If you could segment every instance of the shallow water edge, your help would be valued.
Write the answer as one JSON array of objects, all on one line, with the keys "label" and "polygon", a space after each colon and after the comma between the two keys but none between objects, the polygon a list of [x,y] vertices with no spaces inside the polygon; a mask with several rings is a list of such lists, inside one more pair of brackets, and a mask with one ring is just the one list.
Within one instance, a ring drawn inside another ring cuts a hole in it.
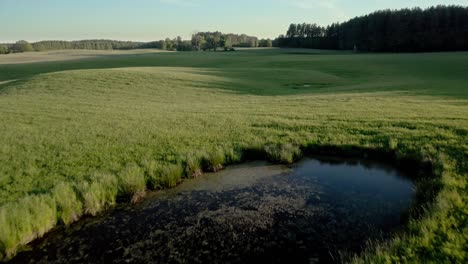
[{"label": "shallow water edge", "polygon": [[367,240],[388,238],[405,222],[415,194],[415,187],[408,175],[382,163],[356,160],[330,159],[305,159],[292,166],[276,165],[259,161],[230,166],[226,170],[186,181],[176,188],[152,193],[142,203],[135,206],[121,205],[114,210],[96,218],[83,219],[69,228],[58,228],[44,238],[31,244],[32,251],[20,253],[11,263],[103,263],[107,262],[126,263],[156,262],[169,263],[193,263],[212,262],[251,263],[261,261],[280,263],[292,261],[299,263],[333,263],[339,260],[341,252],[359,253],[363,248]]}]

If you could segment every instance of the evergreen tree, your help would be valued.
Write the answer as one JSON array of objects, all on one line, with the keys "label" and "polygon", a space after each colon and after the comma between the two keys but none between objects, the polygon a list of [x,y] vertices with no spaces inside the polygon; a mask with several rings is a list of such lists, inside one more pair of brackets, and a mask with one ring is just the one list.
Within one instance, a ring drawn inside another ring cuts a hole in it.
[{"label": "evergreen tree", "polygon": [[360,51],[385,52],[409,52],[442,51],[468,50],[468,7],[454,6],[437,6],[423,10],[419,8],[395,10],[388,10],[378,11],[368,15],[354,18],[343,23],[335,23],[325,27],[321,27],[315,24],[291,24],[285,34],[274,41],[280,47],[290,47],[332,49],[344,49],[351,50],[355,48]]}]

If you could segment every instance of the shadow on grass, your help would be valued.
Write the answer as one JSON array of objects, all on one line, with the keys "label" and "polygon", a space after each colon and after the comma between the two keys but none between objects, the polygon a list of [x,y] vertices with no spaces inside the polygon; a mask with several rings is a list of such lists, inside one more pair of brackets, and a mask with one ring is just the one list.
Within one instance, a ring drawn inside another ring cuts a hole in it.
[{"label": "shadow on grass", "polygon": [[[0,81],[26,79],[41,74],[73,70],[126,68],[139,67],[170,67],[204,69],[213,69],[212,73],[203,73],[221,77],[225,77],[235,81],[215,88],[219,88],[242,94],[267,95],[285,95],[319,93],[319,94],[365,92],[369,93],[405,90],[413,94],[457,96],[459,98],[465,95],[461,81],[465,64],[455,60],[451,54],[445,54],[441,57],[437,54],[415,55],[409,54],[398,55],[376,54],[356,55],[345,52],[337,52],[295,49],[266,49],[232,52],[187,52],[110,55],[66,61],[43,62],[22,64],[0,64]],[[441,75],[439,67],[435,65],[439,61],[447,64],[449,69]],[[453,88],[441,90],[439,85],[451,79]],[[460,52],[460,56],[466,55]]]},{"label": "shadow on grass", "polygon": [[[293,52],[298,52],[322,56],[327,55],[340,55],[335,53],[282,49],[267,50],[256,51],[242,51],[233,53],[217,52],[153,53],[145,54],[101,56],[93,58],[87,58],[75,60],[28,63],[22,64],[0,64],[0,81],[29,79],[37,75],[63,71],[144,67],[168,67],[206,69],[212,69],[213,71],[199,73],[213,76],[226,78],[233,81],[212,87],[242,94],[251,94],[260,96],[305,94],[312,93],[325,93],[348,92],[356,90],[355,86],[360,84],[359,78],[374,75],[365,68],[361,69],[357,66],[350,70],[347,63],[335,69],[337,65],[333,64],[326,66],[326,60],[318,65],[316,60],[308,60],[311,56],[304,57],[299,54],[289,54]],[[391,89],[392,87],[380,87],[376,89],[365,89],[370,92]],[[353,74],[340,76],[344,72]],[[351,85],[348,90],[347,85]]]}]

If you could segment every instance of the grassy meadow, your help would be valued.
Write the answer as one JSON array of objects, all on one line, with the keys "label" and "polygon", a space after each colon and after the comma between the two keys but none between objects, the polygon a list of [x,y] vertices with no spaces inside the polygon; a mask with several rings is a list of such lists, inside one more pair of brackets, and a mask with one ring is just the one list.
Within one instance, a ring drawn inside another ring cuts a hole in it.
[{"label": "grassy meadow", "polygon": [[241,161],[255,154],[278,162],[291,163],[305,150],[333,146],[338,153],[353,149],[370,149],[390,153],[397,159],[408,158],[432,163],[435,176],[426,182],[439,186],[440,191],[423,216],[410,222],[405,233],[386,243],[370,247],[367,253],[352,260],[357,263],[419,262],[424,263],[462,263],[468,259],[467,145],[468,123],[468,53],[386,54],[362,54],[294,49],[264,49],[233,52],[179,52],[117,55],[56,62],[43,62],[0,65],[0,258],[8,259],[34,238],[41,236],[58,224],[69,224],[85,215],[95,215],[119,201],[138,201],[146,190],[173,187],[183,179],[199,175],[203,171],[219,170],[224,165]]}]

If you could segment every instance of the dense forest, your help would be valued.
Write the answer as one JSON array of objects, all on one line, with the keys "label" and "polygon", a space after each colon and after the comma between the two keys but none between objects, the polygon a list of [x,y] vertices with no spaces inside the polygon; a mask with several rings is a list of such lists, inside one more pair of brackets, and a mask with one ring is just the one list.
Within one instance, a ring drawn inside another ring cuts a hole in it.
[{"label": "dense forest", "polygon": [[286,34],[281,36],[275,40],[275,45],[282,47],[294,47],[305,48],[353,50],[376,52],[411,52],[468,50],[468,7],[454,6],[436,6],[424,10],[419,8],[395,10],[384,10],[375,12],[371,14],[355,18],[343,23],[335,23],[325,27],[314,24],[291,24]]},{"label": "dense forest", "polygon": [[0,44],[0,54],[17,53],[21,52],[40,51],[76,49],[99,50],[118,50],[141,49],[154,48],[166,50],[191,51],[196,50],[219,50],[217,49],[231,50],[235,47],[272,47],[272,40],[268,39],[262,39],[260,40],[256,37],[250,36],[243,34],[224,34],[220,32],[200,32],[193,35],[191,40],[184,40],[180,37],[173,39],[167,38],[164,40],[149,42],[136,42],[126,41],[104,40],[91,40],[69,41],[41,41],[33,43],[29,43],[23,40],[17,42],[13,44]]}]

